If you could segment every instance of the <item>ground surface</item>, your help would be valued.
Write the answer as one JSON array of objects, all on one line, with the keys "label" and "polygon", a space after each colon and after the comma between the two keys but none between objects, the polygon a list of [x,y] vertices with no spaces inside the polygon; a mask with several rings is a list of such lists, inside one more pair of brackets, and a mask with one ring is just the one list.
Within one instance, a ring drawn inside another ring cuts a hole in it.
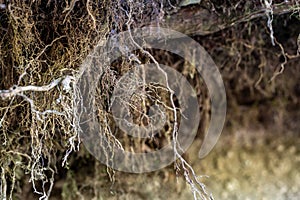
[{"label": "ground surface", "polygon": [[[300,138],[295,134],[286,133],[279,136],[264,130],[235,130],[233,134],[228,131],[224,132],[214,150],[203,161],[196,158],[200,145],[196,140],[192,145],[188,152],[188,158],[199,175],[206,175],[210,178],[205,177],[201,178],[215,199],[246,200],[295,200],[299,198],[300,194]],[[125,200],[133,199],[158,200],[173,199],[184,200],[193,199],[192,195],[188,187],[181,177],[177,178],[174,174],[172,167],[161,171],[139,175],[116,172],[116,181],[114,185],[108,182],[99,182],[99,193],[102,198],[110,200],[116,199]],[[51,199],[59,199],[59,197],[54,197]],[[122,180],[117,178],[123,176]],[[86,195],[85,199],[90,199]]]}]

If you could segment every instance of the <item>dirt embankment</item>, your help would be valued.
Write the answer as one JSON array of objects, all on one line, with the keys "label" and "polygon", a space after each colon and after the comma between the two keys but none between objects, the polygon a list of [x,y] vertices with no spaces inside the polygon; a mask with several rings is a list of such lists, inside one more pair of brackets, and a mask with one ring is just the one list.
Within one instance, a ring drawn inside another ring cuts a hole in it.
[{"label": "dirt embankment", "polygon": [[[271,199],[278,200],[297,200],[300,195],[300,148],[300,138],[290,134],[272,136],[270,132],[268,136],[261,136],[266,134],[267,130],[238,130],[234,133],[224,133],[220,139],[216,147],[205,159],[201,160],[197,157],[200,143],[196,141],[192,146],[188,152],[188,156],[192,163],[198,174],[204,176],[199,179],[204,182],[209,192],[213,194],[214,199],[247,200],[267,200]],[[112,189],[114,195],[104,195],[108,194],[105,189],[101,191],[104,194],[103,199],[154,199],[158,200],[173,199],[187,200],[193,198],[189,188],[181,178],[176,178],[173,173],[171,168],[169,172],[165,170],[151,174],[135,175],[124,175],[127,177],[125,183],[123,179],[116,182]],[[117,177],[122,174],[117,173]]]}]

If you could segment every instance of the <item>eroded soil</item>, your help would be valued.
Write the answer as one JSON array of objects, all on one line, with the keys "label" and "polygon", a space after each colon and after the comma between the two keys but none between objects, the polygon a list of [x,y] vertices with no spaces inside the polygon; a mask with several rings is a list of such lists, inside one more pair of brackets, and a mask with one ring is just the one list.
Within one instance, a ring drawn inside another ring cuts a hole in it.
[{"label": "eroded soil", "polygon": [[[232,199],[251,200],[255,199],[262,200],[266,199],[279,200],[295,200],[300,198],[300,137],[296,134],[291,134],[273,135],[263,130],[236,130],[235,133],[223,133],[216,147],[205,159],[200,160],[196,157],[200,146],[199,142],[195,141],[188,152],[188,158],[199,175],[205,175],[201,179],[207,187],[208,191],[213,194],[214,199]],[[181,200],[193,199],[191,192],[181,177],[176,178],[171,167],[162,171],[151,173],[138,175],[130,174],[116,173],[116,181],[109,191],[105,187],[101,189],[102,199],[153,199],[157,200],[174,199],[183,199]]]}]

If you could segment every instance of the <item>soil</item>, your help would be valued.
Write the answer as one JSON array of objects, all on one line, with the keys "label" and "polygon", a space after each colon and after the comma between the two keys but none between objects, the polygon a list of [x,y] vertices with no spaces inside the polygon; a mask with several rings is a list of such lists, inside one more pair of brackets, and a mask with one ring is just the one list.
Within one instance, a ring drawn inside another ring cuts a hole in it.
[{"label": "soil", "polygon": [[[299,134],[273,134],[263,129],[257,130],[250,130],[240,129],[233,132],[228,130],[224,131],[216,146],[210,154],[201,161],[197,156],[200,145],[200,141],[196,140],[186,154],[187,158],[194,168],[198,175],[203,175],[199,178],[206,186],[208,191],[213,195],[214,199],[249,200],[265,200],[269,199],[276,200],[294,200],[299,199],[300,193],[300,139]],[[181,176],[176,177],[172,166],[167,168],[153,173],[138,174],[129,174],[120,172],[116,172],[115,177],[115,183],[107,182],[100,182],[98,191],[100,199],[115,200],[130,200],[134,199],[155,200],[160,200],[173,199],[184,200],[193,199],[190,189]],[[91,199],[86,195],[83,199]]]}]

